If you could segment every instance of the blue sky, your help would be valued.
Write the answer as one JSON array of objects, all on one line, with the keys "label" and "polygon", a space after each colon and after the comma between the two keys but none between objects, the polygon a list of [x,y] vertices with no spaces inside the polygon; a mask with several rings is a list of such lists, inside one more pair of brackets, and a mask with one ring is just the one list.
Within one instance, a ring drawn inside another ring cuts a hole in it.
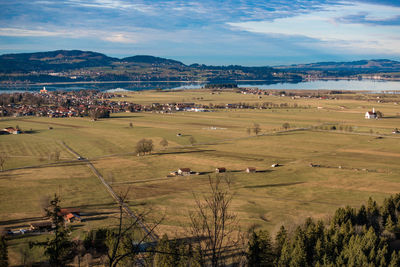
[{"label": "blue sky", "polygon": [[121,0],[0,0],[0,54],[11,53],[45,51],[61,49],[73,49],[97,51],[111,56],[120,57],[142,54],[154,55],[179,60],[187,64],[198,63],[218,65],[236,64],[247,65],[273,65],[327,61],[345,61],[362,59],[385,58],[400,60],[400,0],[380,0],[339,1],[333,0],[283,0],[259,1],[237,0],[224,1],[216,0],[191,1]]}]

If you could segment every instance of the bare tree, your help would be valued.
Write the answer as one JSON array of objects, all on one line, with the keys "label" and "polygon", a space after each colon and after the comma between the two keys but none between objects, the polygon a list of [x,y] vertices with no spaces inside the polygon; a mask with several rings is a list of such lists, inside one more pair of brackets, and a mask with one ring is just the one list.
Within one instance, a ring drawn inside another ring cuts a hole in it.
[{"label": "bare tree", "polygon": [[164,147],[164,148],[168,146],[169,143],[168,143],[167,139],[163,138],[160,142],[159,144],[163,147]]},{"label": "bare tree", "polygon": [[152,152],[154,148],[153,141],[150,139],[142,139],[138,141],[136,145],[136,153],[139,155],[145,155],[146,153],[150,153]]},{"label": "bare tree", "polygon": [[40,203],[39,201],[40,207],[43,211],[43,215],[46,215],[47,214],[46,210],[49,206],[50,205],[51,197],[47,195],[42,195],[40,199]]},{"label": "bare tree", "polygon": [[286,130],[290,128],[290,124],[286,122],[282,124],[282,128],[284,128]]},{"label": "bare tree", "polygon": [[4,171],[4,166],[6,161],[8,157],[6,153],[5,152],[1,152],[0,155],[0,167],[1,171]]},{"label": "bare tree", "polygon": [[210,193],[200,198],[194,195],[196,206],[196,210],[190,214],[191,224],[190,231],[196,242],[199,255],[199,260],[202,265],[209,261],[213,267],[217,267],[223,265],[223,254],[226,249],[233,250],[237,250],[240,239],[240,231],[236,215],[230,211],[233,196],[230,190],[230,186],[231,182],[229,177],[217,175],[214,179],[209,175],[209,181]]},{"label": "bare tree", "polygon": [[119,211],[117,229],[108,231],[106,242],[108,249],[106,257],[107,259],[107,265],[110,267],[115,267],[120,265],[127,266],[126,261],[130,261],[133,264],[138,265],[144,261],[138,256],[143,252],[145,252],[145,242],[153,241],[155,228],[161,223],[162,219],[157,221],[149,228],[143,224],[146,215],[150,212],[144,213],[138,213],[133,216],[125,217],[124,212],[129,191],[129,188],[125,193],[118,196],[119,200]]},{"label": "bare tree", "polygon": [[253,131],[257,136],[261,131],[261,129],[259,124],[258,123],[254,123],[253,127]]},{"label": "bare tree", "polygon": [[251,133],[251,128],[247,128],[246,131],[249,136]]},{"label": "bare tree", "polygon": [[196,140],[192,135],[189,139],[189,143],[193,146],[197,141]]},{"label": "bare tree", "polygon": [[133,123],[131,121],[129,124],[130,129],[131,128],[133,128]]}]

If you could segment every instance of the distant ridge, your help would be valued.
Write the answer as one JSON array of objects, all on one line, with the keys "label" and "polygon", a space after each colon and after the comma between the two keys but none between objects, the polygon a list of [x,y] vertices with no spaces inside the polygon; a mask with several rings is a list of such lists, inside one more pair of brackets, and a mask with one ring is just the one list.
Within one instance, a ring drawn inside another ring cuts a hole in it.
[{"label": "distant ridge", "polygon": [[400,71],[400,62],[387,59],[374,59],[370,60],[364,60],[345,62],[321,62],[305,64],[297,64],[286,66],[280,66],[274,67],[278,69],[291,70],[295,70],[304,71],[317,70],[321,71],[334,70],[340,71],[347,70],[377,71],[381,72],[386,71]]},{"label": "distant ridge", "polygon": [[[324,62],[273,67],[268,66],[258,67],[250,67],[237,65],[221,66],[212,66],[201,64],[184,65],[181,61],[148,55],[137,55],[120,59],[108,56],[98,52],[75,50],[58,50],[54,51],[0,55],[0,81],[3,85],[38,83],[62,82],[103,81],[190,81],[225,82],[252,81],[283,82],[299,82],[306,78],[330,78],[347,77],[358,78],[357,75],[375,73],[400,73],[400,62],[386,59],[353,61],[349,62]],[[400,79],[398,74],[385,74],[385,79]]]},{"label": "distant ridge", "polygon": [[100,53],[90,51],[70,50],[57,50],[55,51],[30,53],[10,54],[5,54],[0,56],[0,71],[5,73],[16,72],[25,72],[47,70],[59,71],[89,67],[109,65],[113,62],[120,61],[116,58],[112,58]]},{"label": "distant ridge", "polygon": [[175,60],[158,57],[146,55],[137,55],[135,56],[127,57],[120,60],[121,61],[131,62],[140,63],[157,64],[174,65],[187,66],[181,62]]}]

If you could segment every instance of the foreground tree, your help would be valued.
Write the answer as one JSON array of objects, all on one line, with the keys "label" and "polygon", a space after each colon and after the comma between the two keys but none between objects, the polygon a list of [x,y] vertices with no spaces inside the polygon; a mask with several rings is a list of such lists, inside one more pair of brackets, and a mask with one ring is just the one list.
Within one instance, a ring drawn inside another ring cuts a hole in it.
[{"label": "foreground tree", "polygon": [[138,141],[136,145],[136,148],[135,152],[139,155],[145,155],[146,153],[150,153],[152,152],[154,148],[153,141],[150,139],[142,139]]},{"label": "foreground tree", "polygon": [[196,247],[198,254],[200,265],[204,266],[208,261],[212,267],[222,266],[224,249],[228,247],[232,250],[238,249],[238,245],[240,240],[240,230],[238,226],[237,216],[229,210],[232,202],[232,194],[230,191],[230,181],[229,177],[217,175],[215,179],[209,176],[209,181],[210,193],[200,198],[195,195],[196,211],[190,213],[191,225],[190,230],[192,235],[196,241]]},{"label": "foreground tree", "polygon": [[61,214],[61,209],[59,205],[61,199],[55,194],[53,199],[50,201],[50,205],[45,209],[48,217],[50,218],[53,224],[54,230],[54,235],[52,239],[47,239],[47,241],[39,243],[33,243],[33,245],[41,246],[45,248],[45,253],[49,258],[49,263],[53,266],[65,266],[66,262],[71,259],[73,254],[74,248],[74,244],[70,240],[69,236],[70,230],[65,225],[64,220]]},{"label": "foreground tree", "polygon": [[153,262],[154,266],[160,267],[181,266],[181,267],[188,266],[195,267],[199,266],[192,257],[192,253],[191,248],[188,244],[181,240],[169,240],[167,235],[165,234],[159,241],[154,251],[154,257]]},{"label": "foreground tree", "polygon": [[8,265],[8,249],[6,241],[5,236],[2,235],[2,233],[0,233],[0,267],[7,267]]},{"label": "foreground tree", "polygon": [[148,228],[144,223],[145,215],[148,213],[138,213],[133,215],[127,214],[128,216],[124,213],[126,205],[126,201],[129,190],[124,195],[119,195],[119,212],[117,229],[106,230],[106,236],[105,241],[107,262],[109,267],[136,265],[144,264],[145,260],[139,257],[141,253],[147,252],[148,246],[152,246],[150,242],[154,241],[154,230],[160,223],[162,219],[152,224],[151,228]]},{"label": "foreground tree", "polygon": [[270,237],[267,231],[261,231],[255,232],[254,230],[251,235],[250,239],[248,243],[248,247],[247,258],[249,266],[260,267],[265,267],[274,266],[274,261],[275,257]]}]

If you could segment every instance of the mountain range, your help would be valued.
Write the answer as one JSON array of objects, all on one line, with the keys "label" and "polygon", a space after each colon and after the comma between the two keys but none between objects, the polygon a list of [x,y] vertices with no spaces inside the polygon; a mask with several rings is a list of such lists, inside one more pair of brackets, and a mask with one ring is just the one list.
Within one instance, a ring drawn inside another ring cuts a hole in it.
[{"label": "mountain range", "polygon": [[175,81],[224,81],[247,80],[263,80],[279,82],[290,81],[300,81],[307,75],[318,73],[318,76],[346,76],[369,73],[394,72],[400,72],[400,62],[386,59],[345,62],[325,62],[272,67],[268,66],[260,67],[249,67],[236,65],[224,66],[211,66],[200,64],[187,65],[179,61],[164,58],[145,55],[138,55],[119,59],[95,52],[75,50],[59,50],[46,52],[10,54],[0,55],[0,82],[7,83],[62,82],[85,81],[158,81],[162,80]]}]

